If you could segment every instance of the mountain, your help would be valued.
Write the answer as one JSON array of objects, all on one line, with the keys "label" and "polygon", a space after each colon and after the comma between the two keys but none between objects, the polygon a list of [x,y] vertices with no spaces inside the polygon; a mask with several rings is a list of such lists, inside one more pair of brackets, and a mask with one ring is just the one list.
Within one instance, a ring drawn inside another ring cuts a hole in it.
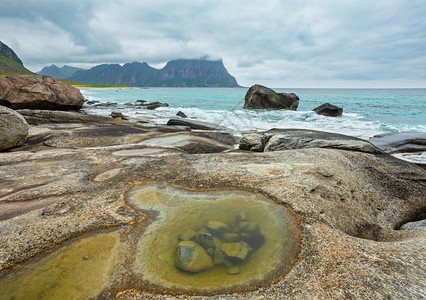
[{"label": "mountain", "polygon": [[22,62],[13,50],[6,45],[0,41],[0,75],[14,75],[33,74],[32,72],[25,68]]},{"label": "mountain", "polygon": [[144,87],[237,87],[239,86],[235,78],[229,74],[223,64],[222,60],[213,61],[201,59],[182,59],[168,62],[164,68],[160,69],[153,68],[146,63],[132,62],[134,63],[127,63],[122,66],[118,64],[104,64],[96,66],[88,70],[82,70],[78,71],[66,79],[71,81],[90,84],[115,85],[122,85]]},{"label": "mountain", "polygon": [[42,69],[41,71],[37,72],[37,74],[42,75],[48,75],[54,78],[59,79],[63,79],[67,78],[71,76],[75,73],[80,70],[84,70],[85,69],[73,67],[65,65],[64,66],[60,68],[53,64],[51,66],[47,66]]}]

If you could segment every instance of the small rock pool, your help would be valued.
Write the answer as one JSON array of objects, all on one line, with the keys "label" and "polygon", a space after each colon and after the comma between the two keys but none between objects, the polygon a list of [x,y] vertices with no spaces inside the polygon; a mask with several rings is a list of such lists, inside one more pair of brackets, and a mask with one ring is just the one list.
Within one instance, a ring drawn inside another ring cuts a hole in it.
[{"label": "small rock pool", "polygon": [[176,295],[207,295],[249,291],[276,283],[288,273],[297,261],[301,245],[301,234],[296,217],[283,206],[259,194],[233,190],[194,192],[163,185],[153,184],[149,185],[136,185],[126,192],[125,199],[129,205],[147,216],[145,220],[130,227],[89,235],[68,243],[59,249],[24,263],[22,270],[7,270],[0,275],[0,298],[11,299],[24,295],[42,299],[65,298],[88,298],[95,297],[106,298],[129,291]]}]

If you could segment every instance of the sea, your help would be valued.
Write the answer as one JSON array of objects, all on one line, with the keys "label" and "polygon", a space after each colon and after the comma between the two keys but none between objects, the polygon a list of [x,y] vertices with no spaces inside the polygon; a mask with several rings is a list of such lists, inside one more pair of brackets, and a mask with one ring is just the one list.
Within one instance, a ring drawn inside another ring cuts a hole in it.
[{"label": "sea", "polygon": [[[245,94],[249,88],[82,88],[81,92],[88,101],[98,101],[102,104],[110,104],[110,106],[99,106],[95,108],[85,107],[86,112],[104,115],[108,115],[113,111],[119,111],[132,118],[147,117],[157,124],[165,124],[180,111],[184,112],[188,117],[202,121],[218,124],[230,128],[237,136],[248,132],[263,131],[273,128],[287,128],[310,129],[343,134],[368,140],[371,137],[381,134],[412,131],[417,132],[426,132],[426,89],[335,89],[299,88],[273,89],[277,92],[295,93],[300,97],[298,111],[280,110],[253,110],[243,109]],[[318,115],[312,110],[320,105],[327,102],[343,108],[343,115],[339,117],[328,117]],[[154,110],[141,109],[131,105],[138,100],[155,101],[169,104],[169,107],[161,107]],[[426,153],[417,153],[417,160],[426,162]]]}]

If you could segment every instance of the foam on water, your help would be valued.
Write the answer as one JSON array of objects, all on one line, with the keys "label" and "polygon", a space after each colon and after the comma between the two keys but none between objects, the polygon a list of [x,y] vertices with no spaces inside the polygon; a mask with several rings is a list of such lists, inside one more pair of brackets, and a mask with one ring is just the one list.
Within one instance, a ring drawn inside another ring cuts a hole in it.
[{"label": "foam on water", "polygon": [[[298,111],[274,110],[248,110],[242,109],[247,88],[159,88],[143,89],[133,88],[131,89],[83,89],[82,93],[89,100],[118,103],[118,107],[86,108],[86,112],[109,115],[112,110],[119,110],[124,114],[133,117],[149,117],[158,124],[164,124],[179,111],[182,111],[190,118],[217,124],[233,129],[235,134],[240,135],[247,132],[268,130],[274,128],[311,129],[343,134],[365,139],[380,134],[410,131],[419,132],[426,132],[426,89],[275,89],[279,92],[295,92],[300,98]],[[311,110],[327,101],[344,108],[343,116],[333,118],[318,115]],[[124,105],[140,99],[152,102],[157,101],[169,103],[170,107],[161,107],[155,110],[148,110]]]}]

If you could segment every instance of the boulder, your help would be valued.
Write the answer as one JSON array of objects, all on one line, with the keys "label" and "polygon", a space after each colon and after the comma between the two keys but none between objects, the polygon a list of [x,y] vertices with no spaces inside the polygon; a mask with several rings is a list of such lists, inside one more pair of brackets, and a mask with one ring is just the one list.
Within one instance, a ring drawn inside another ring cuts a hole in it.
[{"label": "boulder", "polygon": [[343,112],[343,108],[333,105],[329,103],[325,103],[321,105],[313,110],[314,111],[318,114],[321,115],[333,117],[341,116]]},{"label": "boulder", "polygon": [[257,84],[250,87],[246,94],[245,99],[244,109],[278,109],[297,110],[299,102],[299,98],[296,94],[292,93],[277,93],[271,89]]},{"label": "boulder", "polygon": [[371,153],[381,153],[382,151],[367,141],[357,138],[340,134],[319,131],[299,129],[273,129],[263,133],[270,136],[270,137],[264,148],[264,152],[279,151],[296,149],[317,148],[329,148],[349,150]]},{"label": "boulder", "polygon": [[0,104],[7,106],[13,109],[38,109],[61,110],[79,110],[82,106],[84,102],[84,98],[78,89],[48,76],[24,75],[18,76],[0,76]]},{"label": "boulder", "polygon": [[8,108],[4,106],[0,106],[0,151],[14,147],[20,146],[24,144],[28,135],[29,127],[25,119],[18,113],[13,110]]},{"label": "boulder", "polygon": [[214,265],[212,259],[202,247],[196,243],[191,241],[184,241],[179,243],[177,248],[176,255],[176,267],[181,270],[189,272],[196,273],[212,268]]},{"label": "boulder", "polygon": [[187,115],[181,111],[180,111],[175,115],[183,118],[187,118]]},{"label": "boulder", "polygon": [[388,153],[398,153],[417,152],[426,151],[426,132],[400,132],[398,133],[393,133],[377,135],[369,139],[372,144]]}]

